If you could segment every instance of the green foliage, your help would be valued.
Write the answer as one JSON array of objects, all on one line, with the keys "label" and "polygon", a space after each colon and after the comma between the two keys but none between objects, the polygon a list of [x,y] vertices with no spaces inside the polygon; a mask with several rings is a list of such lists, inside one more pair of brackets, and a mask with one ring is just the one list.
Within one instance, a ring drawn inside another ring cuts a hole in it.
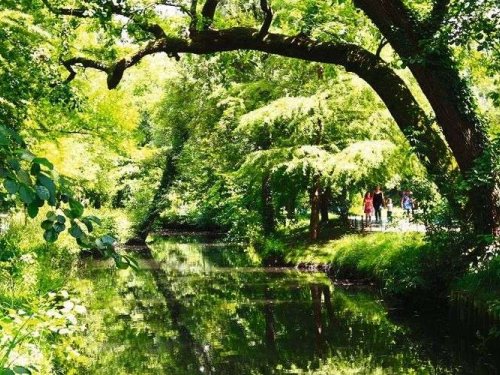
[{"label": "green foliage", "polygon": [[[114,247],[116,240],[107,234],[99,238],[93,235],[94,224],[100,225],[100,219],[94,216],[83,216],[84,210],[82,203],[72,197],[72,192],[67,186],[67,182],[53,171],[53,165],[47,159],[34,157],[27,149],[23,140],[13,131],[4,127],[0,126],[0,132],[4,141],[0,151],[0,175],[5,191],[3,195],[5,200],[13,200],[16,204],[24,206],[29,216],[33,218],[37,216],[40,209],[47,204],[52,209],[46,213],[46,219],[40,224],[44,231],[43,238],[50,243],[55,242],[61,233],[68,229],[68,233],[75,238],[78,245],[84,248],[95,249],[101,252],[105,257],[113,257],[120,268],[129,265],[134,265],[132,258],[121,256],[115,252]],[[82,229],[81,225],[85,225],[86,230]]]}]

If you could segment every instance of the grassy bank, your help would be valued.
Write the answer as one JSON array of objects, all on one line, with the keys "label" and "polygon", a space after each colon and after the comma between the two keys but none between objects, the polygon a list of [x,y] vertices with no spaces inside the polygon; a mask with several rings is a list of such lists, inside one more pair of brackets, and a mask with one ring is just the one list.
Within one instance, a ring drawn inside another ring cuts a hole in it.
[{"label": "grassy bank", "polygon": [[[297,266],[316,266],[327,267],[335,277],[369,281],[376,283],[388,294],[413,298],[445,297],[454,291],[463,291],[469,293],[492,307],[500,308],[500,270],[500,258],[496,258],[480,270],[466,270],[460,255],[459,240],[453,236],[437,237],[430,239],[421,233],[383,233],[356,234],[342,233],[337,227],[327,228],[327,232],[321,240],[315,243],[306,240],[306,229],[287,230],[265,240],[261,246],[263,256]],[[329,236],[334,239],[325,239]]]}]

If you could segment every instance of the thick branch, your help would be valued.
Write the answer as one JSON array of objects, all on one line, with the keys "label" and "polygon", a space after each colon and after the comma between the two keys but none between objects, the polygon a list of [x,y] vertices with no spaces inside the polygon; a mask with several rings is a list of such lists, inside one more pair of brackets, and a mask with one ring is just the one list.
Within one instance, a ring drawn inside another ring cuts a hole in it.
[{"label": "thick branch", "polygon": [[76,66],[81,66],[85,68],[91,68],[102,71],[107,73],[109,71],[109,67],[102,63],[88,58],[80,57],[76,57],[63,61],[62,63],[69,72],[70,73],[65,82],[68,83],[73,80],[76,76],[76,72],[73,67]]},{"label": "thick branch", "polygon": [[[220,31],[212,30],[193,32],[190,39],[166,37],[153,43],[129,58],[120,60],[107,70],[101,65],[95,69],[108,71],[108,85],[111,89],[117,86],[123,74],[124,70],[140,61],[144,56],[161,51],[170,54],[183,53],[206,54],[225,51],[244,50],[252,50],[310,61],[340,65],[364,79],[377,93],[384,102],[401,130],[414,148],[422,163],[436,180],[439,187],[446,190],[453,178],[451,168],[451,155],[446,145],[439,135],[430,125],[430,121],[422,110],[403,80],[382,60],[372,53],[356,45],[344,43],[321,43],[278,34],[268,33],[265,38],[260,38],[258,30],[250,28],[234,28]],[[90,64],[82,64],[82,60],[74,60],[86,67],[95,67],[95,61]]]},{"label": "thick branch", "polygon": [[173,51],[167,51],[165,48],[165,43],[167,39],[165,38],[148,43],[146,46],[127,58],[124,58],[109,66],[105,64],[88,58],[80,57],[72,58],[64,61],[63,64],[70,73],[70,74],[66,80],[68,82],[74,79],[76,75],[76,71],[72,67],[76,65],[86,68],[93,68],[107,73],[107,84],[109,89],[113,89],[117,87],[123,76],[124,71],[140,62],[143,57],[160,52],[166,52],[171,56],[178,58],[177,52]]},{"label": "thick branch", "polygon": [[448,13],[449,8],[450,0],[434,0],[433,9],[428,17],[423,23],[422,31],[428,36],[431,37],[437,32],[442,25]]},{"label": "thick branch", "polygon": [[191,19],[190,26],[189,28],[190,32],[195,32],[197,29],[198,20],[197,15],[197,0],[191,0],[191,5],[190,9]]},{"label": "thick branch", "polygon": [[202,9],[202,13],[201,13],[203,18],[202,23],[203,21],[203,29],[205,30],[209,29],[213,22],[214,17],[217,6],[219,4],[220,0],[206,0],[206,1]]},{"label": "thick branch", "polygon": [[354,4],[364,12],[374,23],[382,34],[398,52],[402,58],[404,58],[418,54],[419,48],[419,36],[417,32],[417,26],[415,18],[410,11],[401,0],[354,0]]},{"label": "thick branch", "polygon": [[378,47],[375,54],[379,58],[382,51],[382,49],[389,43],[388,41],[385,37],[381,37],[383,38],[381,39]]},{"label": "thick branch", "polygon": [[264,14],[264,21],[260,29],[258,36],[262,38],[267,34],[271,25],[273,17],[273,13],[271,8],[267,0],[260,0],[260,5],[262,10]]}]

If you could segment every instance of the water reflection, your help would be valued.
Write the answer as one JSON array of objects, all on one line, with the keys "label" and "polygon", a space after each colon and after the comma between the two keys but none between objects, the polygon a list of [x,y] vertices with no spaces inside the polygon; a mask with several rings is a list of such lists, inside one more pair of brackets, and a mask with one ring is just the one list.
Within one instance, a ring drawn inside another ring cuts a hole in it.
[{"label": "water reflection", "polygon": [[467,369],[453,364],[445,353],[436,355],[403,324],[393,324],[385,308],[372,292],[358,289],[344,289],[332,285],[331,281],[322,273],[307,273],[281,268],[268,269],[256,267],[251,255],[236,246],[207,244],[175,240],[157,239],[148,251],[143,251],[141,263],[143,271],[137,274],[121,271],[120,278],[94,266],[85,271],[101,281],[103,288],[118,288],[120,309],[107,313],[107,343],[111,350],[97,353],[94,373],[112,374],[298,374],[302,373],[335,374],[351,373],[356,374],[426,374],[467,373]]}]

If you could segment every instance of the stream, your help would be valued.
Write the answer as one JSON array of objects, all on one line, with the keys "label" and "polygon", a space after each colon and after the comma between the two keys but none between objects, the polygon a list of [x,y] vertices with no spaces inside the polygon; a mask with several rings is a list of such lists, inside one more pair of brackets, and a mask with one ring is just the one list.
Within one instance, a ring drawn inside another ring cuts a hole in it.
[{"label": "stream", "polygon": [[106,350],[96,350],[93,374],[236,374],[498,374],[499,355],[483,348],[481,340],[463,340],[449,322],[446,308],[434,314],[421,314],[392,306],[373,288],[334,282],[323,272],[307,272],[286,268],[263,268],[257,265],[257,257],[248,250],[213,239],[193,236],[156,237],[149,248],[139,253],[141,271],[114,270],[109,262],[87,260],[80,274],[80,283],[93,283],[96,290],[94,305],[100,306],[90,330],[101,332],[99,339]]}]

